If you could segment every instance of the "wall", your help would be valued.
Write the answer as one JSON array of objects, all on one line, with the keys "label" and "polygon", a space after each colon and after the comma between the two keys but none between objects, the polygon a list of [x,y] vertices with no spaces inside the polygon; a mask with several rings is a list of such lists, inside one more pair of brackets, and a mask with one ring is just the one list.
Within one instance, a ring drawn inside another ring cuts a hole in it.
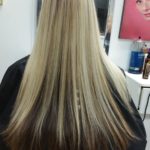
[{"label": "wall", "polygon": [[114,10],[113,19],[112,30],[110,44],[109,56],[115,64],[116,64],[126,70],[128,69],[130,59],[130,55],[131,51],[130,48],[131,42],[130,40],[126,40],[118,39],[119,32],[121,19],[123,6],[123,1],[125,0],[115,0]]},{"label": "wall", "polygon": [[37,0],[7,0],[5,4],[2,6],[0,6],[0,82],[1,80],[3,75],[6,70],[7,67],[15,61],[25,56],[30,53],[31,50],[34,37],[35,29],[36,1]]}]

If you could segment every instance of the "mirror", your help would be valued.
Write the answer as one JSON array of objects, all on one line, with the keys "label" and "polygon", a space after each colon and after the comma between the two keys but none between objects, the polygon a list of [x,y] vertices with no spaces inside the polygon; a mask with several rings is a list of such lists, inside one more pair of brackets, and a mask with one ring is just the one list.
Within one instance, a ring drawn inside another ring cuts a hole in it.
[{"label": "mirror", "polygon": [[97,11],[97,13],[99,24],[101,34],[101,38],[104,44],[103,44],[107,54],[109,53],[109,46],[111,34],[112,22],[113,18],[114,6],[114,0],[95,0],[96,7]]},{"label": "mirror", "polygon": [[42,0],[37,0],[37,22],[38,24],[38,20],[41,8],[42,2]]},{"label": "mirror", "polygon": [[108,12],[109,0],[95,0],[95,3],[97,11],[97,15],[100,29],[101,35],[104,35],[105,33],[107,18]]}]

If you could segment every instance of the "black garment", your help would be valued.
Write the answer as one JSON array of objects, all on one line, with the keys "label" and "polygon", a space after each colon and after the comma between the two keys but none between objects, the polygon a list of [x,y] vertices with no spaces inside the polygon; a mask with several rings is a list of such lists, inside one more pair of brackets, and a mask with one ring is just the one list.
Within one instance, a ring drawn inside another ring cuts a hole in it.
[{"label": "black garment", "polygon": [[[0,132],[4,130],[7,126],[9,122],[11,113],[15,102],[18,91],[22,77],[27,61],[29,57],[29,56],[26,57],[18,61],[9,67],[4,76],[0,86]],[[133,130],[141,139],[140,141],[131,141],[127,150],[145,150],[146,142],[146,135],[142,120],[133,102],[131,102],[131,106],[132,106],[136,113],[134,116],[129,113],[126,108],[118,97],[119,96],[115,96],[116,92],[114,95],[117,103],[124,115],[124,116]],[[2,136],[0,136],[0,150],[10,150],[3,141]]]},{"label": "black garment", "polygon": [[[9,67],[6,72],[4,76],[0,85],[0,133],[5,129],[8,124],[10,119],[10,115],[12,111],[16,98],[18,92],[22,77],[25,67],[27,60],[29,56],[26,57],[18,61]],[[3,141],[2,136],[0,136],[0,150],[9,150],[6,146],[4,142]]]}]

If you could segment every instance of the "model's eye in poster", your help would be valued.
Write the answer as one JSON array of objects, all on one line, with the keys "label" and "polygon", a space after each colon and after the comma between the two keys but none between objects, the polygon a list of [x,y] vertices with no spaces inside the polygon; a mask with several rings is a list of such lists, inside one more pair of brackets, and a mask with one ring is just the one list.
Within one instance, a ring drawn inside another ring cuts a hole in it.
[{"label": "model's eye in poster", "polygon": [[141,39],[146,41],[150,41],[150,0],[124,0],[124,7],[122,16],[122,20],[120,30],[119,38],[126,39],[131,39],[135,40],[140,38]]}]

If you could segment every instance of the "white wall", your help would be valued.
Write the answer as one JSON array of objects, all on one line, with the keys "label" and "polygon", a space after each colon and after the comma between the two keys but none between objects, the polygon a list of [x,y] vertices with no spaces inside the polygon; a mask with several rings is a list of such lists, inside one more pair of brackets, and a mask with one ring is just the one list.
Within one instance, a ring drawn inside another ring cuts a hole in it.
[{"label": "white wall", "polygon": [[15,61],[25,56],[30,53],[32,46],[35,30],[34,32],[35,26],[36,4],[36,0],[7,0],[5,4],[2,6],[0,6],[0,82],[2,78],[2,77],[8,66],[14,62]]},{"label": "white wall", "polygon": [[126,70],[128,70],[129,63],[130,59],[131,50],[130,49],[131,41],[129,40],[123,40],[118,38],[120,28],[120,24],[122,15],[123,3],[124,0],[115,0],[115,2],[113,18],[112,30],[110,44],[109,56],[115,64],[116,64]]}]

